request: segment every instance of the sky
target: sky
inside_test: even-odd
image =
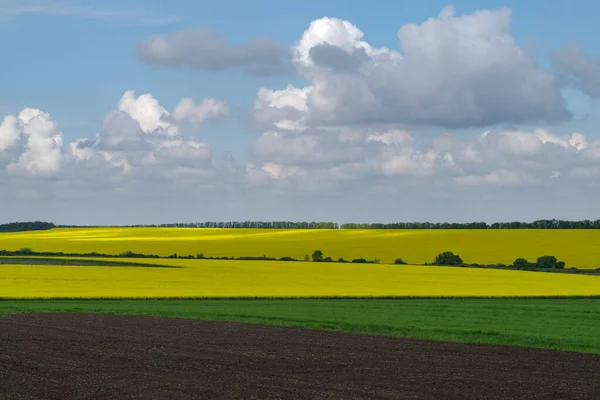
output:
[[[581,0],[568,2],[426,1],[226,1],[214,2],[168,1],[0,0],[0,222],[42,219],[61,224],[145,224],[200,221],[255,220],[321,220],[342,222],[447,221],[528,221],[545,218],[598,220],[600,185],[600,53],[595,16],[600,10],[598,2]]]

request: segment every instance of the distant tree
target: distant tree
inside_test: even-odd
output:
[[[540,268],[557,268],[558,262],[557,258],[555,256],[545,255],[544,256],[538,257],[537,261],[536,266]]]
[[[202,259],[204,258],[204,254],[202,253],[198,253],[196,257],[198,259]]]
[[[433,265],[452,266],[458,266],[463,264],[463,261],[460,256],[448,251],[441,253],[434,259]]]
[[[517,258],[513,263],[513,267],[520,269],[526,268],[529,264],[529,262],[524,258]]]
[[[319,262],[323,260],[323,252],[320,250],[315,250],[312,255],[312,260],[316,262]]]
[[[394,262],[394,264],[408,264],[401,258],[396,258]]]
[[[340,257],[338,260],[339,263],[347,263],[348,261],[343,258]]]
[[[307,253],[304,257],[303,261],[309,261],[309,256]]]
[[[559,269],[565,269],[565,262],[563,261],[558,261],[557,264],[556,268]]]
[[[297,260],[293,258],[288,256],[284,256],[279,259],[281,261],[297,261]]]
[[[30,248],[21,248],[19,251],[19,253],[24,254],[32,254],[33,252],[34,251]]]

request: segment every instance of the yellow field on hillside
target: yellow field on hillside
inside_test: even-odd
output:
[[[335,259],[342,257],[346,259],[359,258],[378,259],[388,263],[399,257],[410,263],[419,264],[432,261],[437,254],[443,251],[452,251],[458,254],[468,263],[511,263],[519,256],[534,261],[538,256],[546,254],[554,255],[567,263],[567,267],[590,268],[600,268],[600,230],[287,230],[231,229],[157,228],[79,228],[15,233],[0,233],[0,249],[15,250],[26,247],[36,251],[67,252],[97,252],[115,254],[130,250],[135,252],[165,255],[176,253],[183,255],[202,253],[208,256],[263,256],[277,257],[288,256],[300,259],[318,249]]]
[[[167,260],[163,259],[150,262],[184,267],[182,268],[53,266],[0,265],[0,298],[61,298],[65,297],[92,298],[196,297],[253,297],[392,296],[559,296],[600,295],[600,277],[552,273],[442,267],[290,262],[257,261]]]

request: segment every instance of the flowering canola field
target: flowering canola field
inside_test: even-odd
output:
[[[378,258],[384,263],[390,263],[399,256],[409,263],[419,264],[432,261],[436,255],[443,251],[451,251],[458,254],[468,263],[512,263],[517,257],[524,257],[532,261],[544,254],[554,255],[567,263],[567,267],[588,268],[600,268],[600,230],[288,230],[232,229],[158,228],[78,228],[16,233],[0,233],[0,249],[15,250],[27,247],[36,251],[65,252],[94,252],[116,254],[130,250],[139,253],[194,255],[201,253],[207,256],[263,256],[276,257],[289,256],[300,259],[318,249],[335,259],[342,257],[346,259],[361,258],[373,259]]]
[[[402,296],[561,296],[600,295],[600,277],[552,273],[442,267],[320,263],[259,261],[187,260],[173,260],[161,259],[148,262],[175,265],[182,268],[58,266],[0,265],[0,298],[118,298],[213,297],[324,297],[347,296],[351,297]]]

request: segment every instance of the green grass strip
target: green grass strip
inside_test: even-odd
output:
[[[177,266],[156,264],[131,261],[114,261],[104,260],[57,258],[31,257],[12,257],[0,257],[0,265],[25,265],[48,266],[71,266],[75,267],[86,266],[117,267],[133,267],[156,268],[165,268],[169,269],[176,268],[184,268]]]
[[[600,300],[596,299],[427,299],[393,300],[339,299],[235,300],[192,300],[188,299],[170,300],[73,300],[0,300],[0,314],[43,312],[74,312],[160,316],[222,321],[231,321],[321,329],[378,335],[470,343],[484,343],[564,350],[600,354]]]

